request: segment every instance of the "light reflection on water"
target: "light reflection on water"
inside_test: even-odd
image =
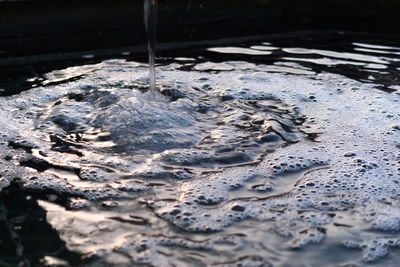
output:
[[[176,52],[175,60],[161,59],[157,70],[161,77],[156,100],[147,98],[148,82],[147,65],[123,60],[110,60],[100,63],[55,70],[36,80],[39,87],[4,99],[1,105],[1,152],[11,157],[0,161],[3,170],[0,185],[5,188],[11,179],[27,194],[37,192],[38,206],[47,211],[46,220],[56,230],[68,249],[83,255],[92,266],[147,264],[156,266],[203,265],[291,266],[361,264],[371,261],[385,265],[398,265],[398,255],[389,252],[400,245],[398,187],[400,156],[398,149],[399,94],[397,53],[380,53],[376,51],[398,51],[395,47],[351,42],[331,50],[315,42],[304,46],[284,45],[282,39],[264,43],[260,41],[202,50],[199,56],[183,51]]]
[[[216,52],[220,53],[235,54],[255,55],[269,55],[272,53],[265,51],[261,51],[261,49],[257,49],[253,48],[251,49],[239,47],[216,47],[212,48],[209,48],[208,51]]]

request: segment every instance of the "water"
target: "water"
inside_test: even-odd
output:
[[[400,262],[397,251],[400,244],[399,186],[400,168],[399,84],[398,80],[400,42],[379,40],[374,36],[328,34],[321,32],[308,36],[303,33],[281,35],[260,40],[171,52],[158,60],[159,90],[155,91],[157,101],[148,99],[142,92],[148,89],[148,65],[137,61],[120,59],[103,60],[99,63],[58,69],[30,79],[35,87],[15,95],[3,96],[0,103],[1,197],[2,239],[0,260],[11,265],[21,261],[50,263],[59,262],[92,266],[128,265],[177,266],[317,266],[368,265],[397,266]],[[37,249],[29,224],[44,228],[50,246]],[[24,203],[18,207],[13,198]]]
[[[156,45],[157,18],[157,0],[144,0],[144,16],[146,28],[148,44],[149,69],[149,83],[151,92],[154,92],[156,85],[155,61]]]

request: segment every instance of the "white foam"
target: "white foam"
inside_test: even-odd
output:
[[[227,254],[226,249],[209,243],[222,238],[224,231],[240,231],[235,227],[250,220],[253,227],[268,226],[273,235],[284,236],[289,248],[307,247],[312,242],[324,247],[328,240],[335,240],[336,245],[345,242],[346,246],[364,250],[364,261],[373,261],[389,253],[389,247],[398,246],[399,216],[400,204],[397,200],[399,196],[400,159],[399,144],[400,131],[396,127],[400,118],[398,94],[389,94],[379,90],[378,85],[358,82],[336,74],[322,73],[313,75],[303,68],[298,75],[271,73],[265,65],[252,68],[243,64],[221,63],[218,67],[229,66],[229,71],[205,74],[198,71],[179,71],[174,64],[158,70],[161,84],[172,85],[185,94],[183,98],[174,99],[160,95],[153,101],[138,90],[129,88],[133,84],[143,84],[146,80],[147,70],[138,64],[118,61],[104,63],[81,79],[64,84],[33,89],[16,96],[4,98],[1,106],[2,152],[16,154],[9,162],[1,161],[13,174],[0,177],[1,188],[7,186],[11,180],[19,176],[19,184],[25,189],[51,192],[78,200],[70,207],[76,207],[76,211],[66,211],[59,207],[58,213],[49,213],[48,220],[61,234],[68,247],[82,253],[95,252],[109,263],[134,262],[157,265],[168,259],[158,250],[172,251],[172,246],[189,250],[203,248]],[[45,152],[46,156],[32,156],[55,166],[67,166],[83,169],[81,178],[38,172],[17,166],[26,154],[23,150],[9,148],[7,143],[12,136],[29,142],[34,149]],[[108,146],[101,147],[102,140],[92,141],[89,135],[81,143],[82,156],[54,151],[48,139],[49,134],[69,134],[72,128],[83,132],[100,131],[125,154],[119,154]],[[352,225],[352,229],[359,237],[357,241],[346,243],[346,238],[328,229],[335,228],[336,216],[346,219],[349,211],[356,213],[369,225],[372,237],[364,235],[360,225]],[[274,129],[274,145],[264,147],[254,160],[239,160],[233,164],[224,164],[224,153],[239,143],[237,155],[249,155],[254,151],[246,146],[258,144],[262,130]],[[145,213],[134,198],[141,196],[141,203],[151,208],[149,228],[153,235],[142,234],[145,226],[126,226],[126,222],[137,222],[121,215],[135,208]],[[176,238],[171,237],[177,227],[189,235],[203,235],[198,233],[212,233],[210,241],[195,242],[183,240],[179,230]],[[100,231],[90,215],[99,210],[108,214],[101,219],[108,231]],[[66,129],[54,123],[54,115],[61,115],[63,120],[78,126]],[[387,64],[385,58],[370,57],[356,59],[381,64]],[[147,252],[137,250],[142,239],[152,240]],[[77,218],[73,226],[68,226],[55,216]],[[72,91],[83,95],[84,101],[76,101],[67,95]],[[93,211],[87,210],[86,204],[80,205],[83,198],[93,201]],[[116,241],[104,244],[90,238],[109,239]],[[253,245],[251,235],[240,237]],[[211,264],[211,260],[195,258],[204,264]],[[314,141],[307,139],[309,133],[316,134]],[[55,204],[43,205],[47,210],[55,208]],[[130,234],[117,230],[122,225]],[[116,213],[123,217],[119,220],[112,219]],[[353,58],[353,55],[343,55],[339,58]],[[182,262],[173,257],[168,262]],[[257,256],[252,262],[263,262]],[[201,67],[214,68],[212,63]],[[156,236],[166,232],[168,237]],[[251,126],[254,131],[242,130]],[[230,262],[222,259],[215,263]],[[34,119],[39,113],[41,120]],[[251,142],[241,145],[242,140]],[[394,235],[387,240],[386,234]],[[253,190],[259,187],[267,190]]]

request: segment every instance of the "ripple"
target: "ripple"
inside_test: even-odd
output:
[[[268,51],[277,61],[263,62],[230,59],[225,61],[189,60],[164,64],[157,69],[160,84],[159,91],[151,97],[147,91],[147,69],[142,64],[120,60],[56,71],[48,76],[54,82],[11,96],[3,97],[0,106],[0,168],[0,188],[12,194],[15,187],[36,202],[46,213],[46,220],[55,230],[69,250],[84,255],[88,265],[128,265],[133,263],[158,266],[163,264],[225,266],[287,264],[296,259],[299,263],[320,265],[383,261],[396,262],[396,255],[390,251],[398,246],[399,216],[399,181],[400,171],[398,94],[381,91],[381,85],[398,90],[396,81],[388,78],[396,69],[396,62],[383,57],[307,48],[288,50],[273,42],[248,45],[272,47]],[[336,72],[356,66],[358,73],[371,75],[365,68],[384,69],[389,73],[381,79],[376,72],[374,83],[349,78]],[[314,66],[315,55],[322,58],[322,63],[343,62],[321,70]],[[357,45],[368,49],[395,49]],[[45,259],[48,263],[58,259],[54,257]]]

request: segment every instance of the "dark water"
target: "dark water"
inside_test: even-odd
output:
[[[0,266],[30,266],[46,262],[55,264],[69,262],[69,264],[74,265],[82,263],[81,255],[72,252],[65,248],[65,244],[59,237],[58,233],[46,222],[46,211],[37,205],[37,200],[42,196],[39,194],[27,194],[16,187],[12,186],[1,192],[0,200],[1,228],[1,255]],[[67,259],[67,261],[59,260],[63,258]]]
[[[3,80],[0,87],[4,89],[0,109],[0,149],[3,156],[0,161],[2,249],[1,264],[12,266],[19,262],[32,265],[81,264],[91,266],[129,266],[133,264],[159,266],[356,266],[372,265],[397,266],[400,262],[397,253],[400,242],[400,202],[399,100],[400,43],[393,37],[349,33],[300,32],[270,36],[260,40],[241,41],[173,51],[160,51],[157,66],[160,92],[154,92],[155,99],[148,99],[148,67],[145,55],[122,59],[96,59],[70,64],[63,62],[52,70],[32,65],[29,71],[14,70],[16,79]],[[41,228],[46,241],[40,246],[34,245],[38,237],[33,229]]]
[[[278,67],[276,63],[284,64],[296,63],[317,73],[326,72],[341,74],[356,80],[371,83],[376,82],[384,90],[393,91],[389,86],[400,83],[397,76],[399,65],[398,47],[400,42],[400,37],[393,35],[382,35],[374,33],[360,33],[333,31],[306,31],[271,35],[260,40],[244,41],[231,39],[226,42],[213,42],[217,45],[242,47],[247,48],[260,45],[264,42],[268,42],[277,49],[270,49],[255,55],[251,55],[240,53],[217,53],[208,51],[208,43],[194,44],[188,44],[189,49],[172,49],[168,46],[160,48],[159,65],[173,63],[175,58],[190,59],[178,61],[186,64],[183,68],[187,69],[198,62],[218,62],[234,60],[244,60],[252,63],[270,65],[270,70],[282,71],[282,66]],[[9,95],[41,85],[49,85],[80,78],[83,74],[78,71],[56,79],[45,74],[52,70],[100,62],[106,58],[100,55],[93,58],[70,61],[53,61],[42,64],[20,66],[7,68],[0,75],[0,95]],[[135,54],[128,51],[114,57],[136,61],[147,62],[148,58],[141,54]],[[319,55],[310,50],[321,50],[344,53],[338,58],[333,55]],[[291,49],[298,47],[309,49],[309,53],[292,53]],[[380,57],[389,58],[389,62],[385,62],[386,69],[379,68]],[[354,60],[350,60],[359,54],[360,58]],[[154,33],[154,29],[148,32]],[[365,61],[365,57],[371,59]]]

